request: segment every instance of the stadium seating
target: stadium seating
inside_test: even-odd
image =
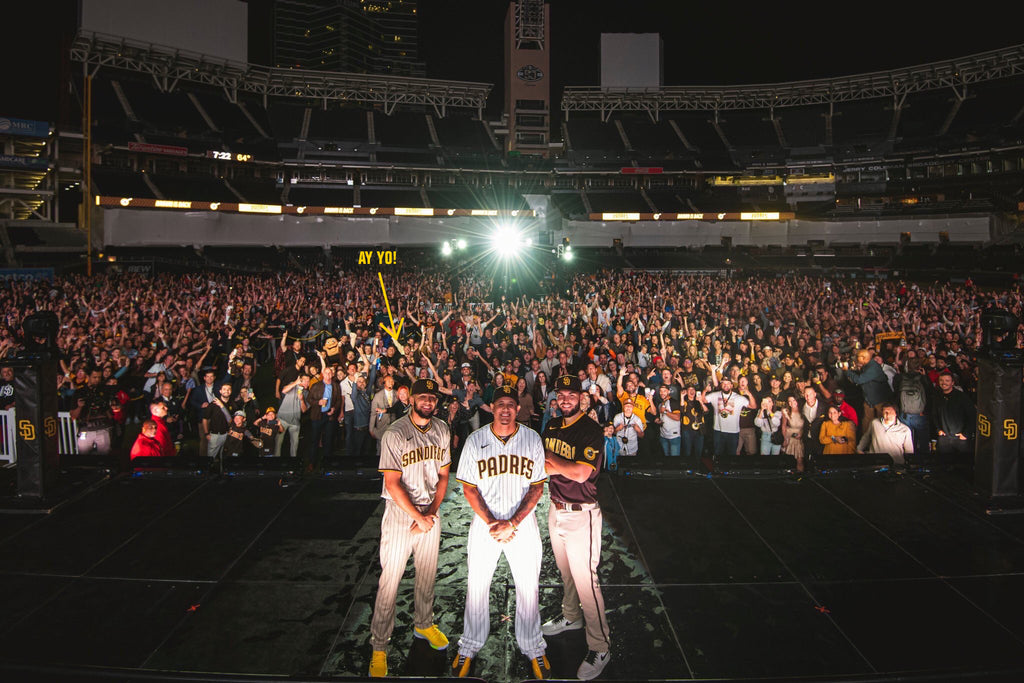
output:
[[[813,106],[787,108],[777,113],[786,143],[791,150],[803,148],[821,150],[826,144],[826,129],[825,116],[827,112],[827,106]]]
[[[424,149],[432,146],[432,142],[424,113],[412,111],[399,111],[389,116],[378,112],[374,112],[375,139],[382,147]]]
[[[418,189],[409,188],[405,189],[384,189],[376,188],[372,189],[360,188],[360,205],[366,207],[424,207],[424,201]]]
[[[134,171],[100,166],[94,166],[92,172],[94,191],[99,194],[111,196],[125,197],[156,198],[155,194],[146,183],[141,174]]]
[[[359,108],[329,108],[325,110],[321,107],[311,107],[309,130],[306,139],[318,141],[349,141],[364,145],[368,145],[367,112]]]
[[[525,208],[524,193],[549,194],[555,211],[566,217],[580,218],[591,212],[796,211],[803,218],[918,216],[1017,210],[1023,170],[1016,146],[1024,136],[1024,93],[1019,76],[969,84],[966,101],[954,112],[955,95],[949,88],[908,94],[895,127],[892,97],[836,102],[829,131],[826,104],[743,110],[703,111],[662,111],[657,122],[644,112],[617,112],[603,122],[597,112],[571,111],[562,128],[568,135],[564,149],[554,148],[551,160],[505,154],[503,138],[492,136],[478,114],[452,108],[443,118],[433,109],[400,104],[390,115],[369,105],[271,96],[268,103],[250,94],[241,94],[239,103],[231,103],[220,88],[180,82],[171,93],[159,93],[151,79],[105,66],[94,81],[93,112],[95,141],[106,146],[92,173],[96,191],[102,195],[297,205],[428,206],[442,208]],[[805,173],[803,166],[835,171],[837,182],[797,196],[781,188],[710,187],[710,176],[761,173]],[[193,155],[185,158],[128,152],[127,145],[135,141],[184,147]],[[638,175],[628,184],[606,183],[624,166],[661,166],[665,176]],[[252,167],[200,158],[209,150],[252,154]],[[307,170],[318,165],[340,169],[322,177],[365,183],[359,186],[308,183],[322,174]],[[74,216],[74,192],[61,192],[60,216]],[[881,175],[842,172],[847,166],[885,168]],[[376,168],[402,171],[395,178],[366,176]],[[298,186],[277,179],[304,178]],[[531,191],[521,184],[538,180]],[[782,140],[770,118],[776,117]]]
[[[238,197],[230,191],[221,179],[212,177],[153,174],[151,180],[161,192],[164,199],[221,202],[238,202]]]
[[[305,187],[294,187],[290,189],[288,196],[288,203],[297,206],[354,206],[354,192],[352,188],[342,185],[335,187],[323,187],[319,188]]]

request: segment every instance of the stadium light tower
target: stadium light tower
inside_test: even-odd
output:
[[[514,0],[509,4],[505,24],[505,107],[509,130],[506,146],[507,151],[527,153],[547,157],[549,152],[551,98],[549,81],[550,65],[550,7],[542,0]]]
[[[441,249],[442,255],[446,257],[457,251],[465,250],[468,246],[466,240],[461,238],[453,238],[443,241]]]

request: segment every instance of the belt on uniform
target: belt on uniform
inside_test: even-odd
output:
[[[598,503],[568,503],[552,500],[550,504],[558,510],[567,511],[580,511],[598,509]]]

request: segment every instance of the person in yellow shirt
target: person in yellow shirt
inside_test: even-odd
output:
[[[624,367],[619,370],[616,387],[618,400],[620,404],[624,404],[628,398],[633,404],[633,412],[638,417],[642,424],[644,431],[647,427],[646,420],[646,414],[651,404],[644,394],[638,391],[638,383],[635,375],[631,373],[627,379]]]
[[[831,405],[828,409],[828,420],[822,424],[819,440],[823,447],[824,455],[841,454],[851,454],[855,453],[856,441],[855,426],[853,422],[843,418],[839,408]]]

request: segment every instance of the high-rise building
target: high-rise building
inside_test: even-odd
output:
[[[275,0],[273,18],[273,64],[281,68],[289,68],[421,77],[425,75],[425,64],[418,59],[418,22],[416,0]]]

